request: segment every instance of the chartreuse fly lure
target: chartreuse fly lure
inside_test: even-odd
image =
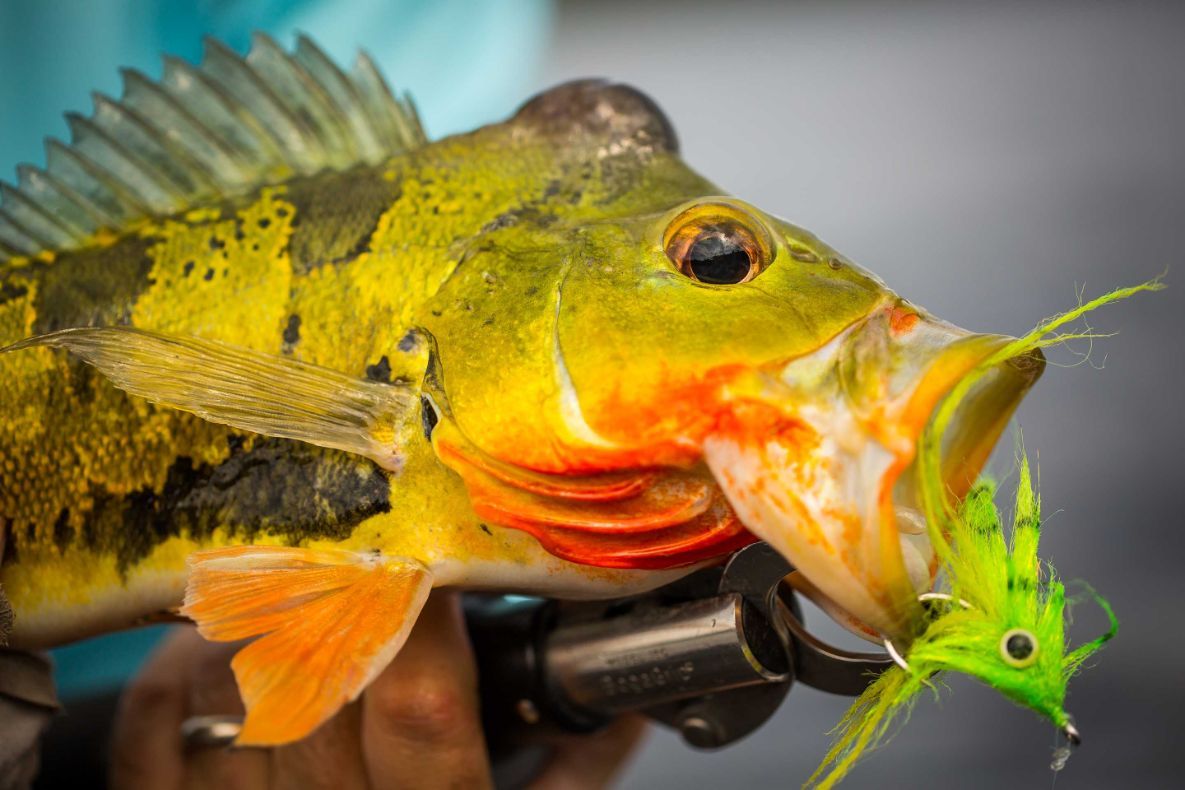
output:
[[[395,98],[365,57],[347,75],[304,39],[292,54],[261,37],[245,59],[214,43],[199,66],[167,58],[159,83],[129,71],[121,100],[98,96],[92,118],[71,117],[72,144],[49,142],[46,169],[20,168],[20,184],[0,187],[0,523],[3,527],[0,610],[11,603],[13,646],[46,646],[180,612],[211,640],[250,640],[232,663],[247,712],[239,744],[276,745],[303,738],[347,703],[399,652],[431,587],[477,588],[560,597],[618,597],[659,587],[760,538],[788,557],[800,587],[846,624],[928,666],[913,644],[933,617],[917,596],[931,590],[939,558],[961,557],[957,535],[927,524],[913,481],[918,440],[942,400],[971,370],[986,369],[945,426],[940,488],[962,496],[1043,364],[1035,345],[961,331],[909,303],[810,233],[728,195],[682,162],[672,126],[649,98],[625,86],[582,80],[539,94],[502,122],[430,143],[407,100]]]
[[[1000,514],[994,502],[995,484],[979,481],[960,503],[954,504],[943,486],[944,436],[981,376],[989,375],[993,365],[1060,342],[1098,337],[1090,332],[1058,333],[1060,328],[1100,306],[1160,286],[1158,280],[1135,287],[1116,290],[1038,326],[1033,332],[1003,347],[953,388],[920,439],[917,478],[931,542],[941,563],[943,591],[922,595],[932,603],[922,631],[903,647],[885,642],[898,665],[886,671],[858,698],[839,725],[837,741],[808,783],[829,788],[844,777],[861,755],[885,737],[896,715],[905,713],[938,672],[951,671],[969,674],[1051,721],[1073,747],[1081,737],[1063,706],[1068,682],[1084,661],[1117,633],[1118,621],[1105,599],[1093,596],[1111,621],[1108,632],[1070,650],[1065,637],[1066,592],[1051,566],[1042,563],[1037,554],[1041,526],[1040,499],[1034,489],[1029,461],[1022,451],[1010,534],[1006,539]],[[1064,764],[1066,753],[1055,756],[1055,768]]]

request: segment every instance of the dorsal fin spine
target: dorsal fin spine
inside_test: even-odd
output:
[[[403,123],[397,111],[398,105],[380,72],[367,54],[364,52],[359,54],[355,66],[355,76],[368,100],[367,104],[372,110],[372,118],[381,125],[386,127],[393,138],[403,141],[411,141],[415,136],[409,124]],[[387,101],[383,101],[380,97],[386,97]]]
[[[22,255],[32,255],[45,246],[45,242],[30,235],[29,231],[8,214],[4,208],[0,208],[0,242]]]
[[[111,175],[78,151],[51,137],[46,142],[48,172],[60,178],[90,200],[112,218],[113,225],[140,214],[148,214],[148,208],[126,192],[124,187],[112,179]]]
[[[122,73],[124,87],[123,103],[143,116],[155,119],[153,124],[176,148],[184,151],[216,188],[223,189],[238,184],[228,174],[239,170],[234,153],[198,119],[165,90],[136,70],[124,69]],[[169,59],[165,58],[165,75],[169,74]]]
[[[302,126],[312,130],[312,137],[321,141],[322,151],[336,166],[345,161],[357,161],[357,154],[344,129],[332,116],[332,104],[323,93],[323,89],[291,57],[287,56],[269,36],[258,32],[254,39],[255,43],[247,58],[247,63],[262,76],[277,99]]]
[[[256,113],[263,113],[259,118],[266,133],[272,137],[278,147],[299,158],[300,169],[304,169],[311,157],[319,152],[311,151],[310,133],[302,124],[280,101],[274,93],[238,55],[214,39],[206,39],[206,56],[200,68],[216,79],[227,93],[245,107],[249,107]]]
[[[0,184],[0,195],[8,221],[21,227],[30,237],[49,245],[60,244],[70,238],[70,229],[27,198],[16,189],[7,184]]]
[[[18,186],[0,189],[0,262],[15,256],[30,256],[48,248],[67,250],[87,244],[102,230],[119,233],[148,218],[173,215],[192,207],[227,200],[298,175],[376,164],[427,142],[410,100],[394,96],[372,62],[363,53],[348,75],[305,37],[299,37],[294,53],[287,54],[267,36],[258,36],[246,59],[208,38],[202,63],[196,66],[166,56],[162,78],[156,82],[133,70],[123,70],[123,95],[119,100],[96,94],[94,116],[67,115],[72,143],[46,140],[46,169],[18,167]]]
[[[165,74],[161,84],[178,103],[182,105],[182,95],[202,103],[204,111],[199,121],[236,161],[240,171],[250,173],[262,163],[280,161],[280,155],[276,140],[241,103],[201,71],[178,59],[165,58]],[[209,123],[219,123],[218,129],[211,127]]]
[[[371,161],[382,155],[382,146],[368,119],[357,91],[350,81],[310,38],[300,34],[297,41],[295,57],[316,82],[324,86],[326,94],[343,116],[362,158]]]
[[[90,235],[110,220],[104,213],[78,193],[48,173],[28,165],[22,165],[17,168],[20,190],[42,205],[53,205],[57,210],[57,216],[72,227],[76,235]]]
[[[200,166],[190,158],[187,152],[170,143],[169,137],[128,105],[119,103],[97,92],[93,98],[95,106],[94,123],[110,137],[123,141],[124,149],[134,156],[142,163],[168,181],[182,200],[188,195],[212,195],[213,185]]]
[[[141,196],[144,203],[152,213],[162,214],[174,211],[176,204],[176,194],[173,188],[158,177],[154,178],[135,156],[120,143],[109,136],[89,119],[75,113],[69,113],[66,120],[72,133],[72,146],[102,170],[126,192]]]

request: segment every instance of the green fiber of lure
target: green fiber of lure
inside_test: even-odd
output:
[[[955,387],[935,415],[919,443],[917,470],[930,537],[941,564],[940,583],[949,600],[938,600],[922,633],[900,651],[909,669],[894,666],[886,671],[857,699],[838,725],[834,744],[807,784],[827,789],[842,779],[865,751],[876,747],[885,737],[898,714],[907,713],[921,690],[934,687],[931,679],[941,671],[956,671],[971,675],[1062,728],[1069,722],[1063,706],[1068,682],[1085,660],[1116,634],[1118,622],[1106,600],[1093,596],[1111,621],[1108,632],[1071,650],[1065,642],[1065,589],[1050,566],[1038,559],[1040,500],[1033,488],[1030,467],[1022,449],[1019,460],[1019,477],[1010,535],[1006,538],[1000,513],[994,504],[995,484],[980,480],[958,506],[951,502],[941,483],[939,450],[943,434],[960,403],[982,374],[1003,361],[1036,349],[1075,339],[1099,337],[1090,331],[1065,333],[1060,330],[1096,308],[1146,290],[1158,290],[1164,286],[1157,280],[1114,291],[1047,320],[985,361]]]

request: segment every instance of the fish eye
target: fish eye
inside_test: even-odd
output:
[[[1022,668],[1032,665],[1036,661],[1038,650],[1038,644],[1034,634],[1024,629],[1011,629],[1004,634],[1000,643],[1000,653],[1004,661],[1013,667]]]
[[[664,246],[667,257],[681,273],[695,281],[717,285],[737,284],[751,280],[767,268],[773,257],[773,246],[763,224],[745,211],[729,204],[719,203],[707,203],[694,206],[681,213],[670,223],[664,236]]]

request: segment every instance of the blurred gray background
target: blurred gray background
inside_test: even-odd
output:
[[[1185,746],[1180,743],[1185,702],[1182,559],[1185,542],[1182,403],[1185,258],[1185,11],[1180,3],[940,3],[936,2],[686,3],[681,2],[562,2],[537,86],[598,74],[634,84],[652,95],[675,122],[686,160],[725,189],[810,229],[887,280],[898,292],[969,329],[1017,333],[1076,303],[1076,287],[1091,295],[1168,271],[1169,290],[1106,309],[1091,320],[1096,329],[1121,333],[1095,346],[1091,365],[1049,369],[1017,417],[1030,455],[1038,455],[1047,522],[1043,551],[1066,579],[1087,579],[1111,600],[1121,619],[1121,633],[1072,684],[1068,706],[1086,741],[1057,779],[1057,789],[1183,786]],[[844,787],[1051,787],[1052,727],[969,680],[952,678],[940,704],[924,698],[896,739],[857,768]],[[656,731],[621,784],[623,788],[795,787],[812,771],[848,701],[799,687],[775,719],[746,741],[718,753],[692,753],[672,733]],[[1089,639],[1104,627],[1096,610],[1080,606],[1070,635]],[[1013,447],[1006,439],[995,468],[1008,471]],[[1053,352],[1054,361],[1074,362],[1073,355]]]

